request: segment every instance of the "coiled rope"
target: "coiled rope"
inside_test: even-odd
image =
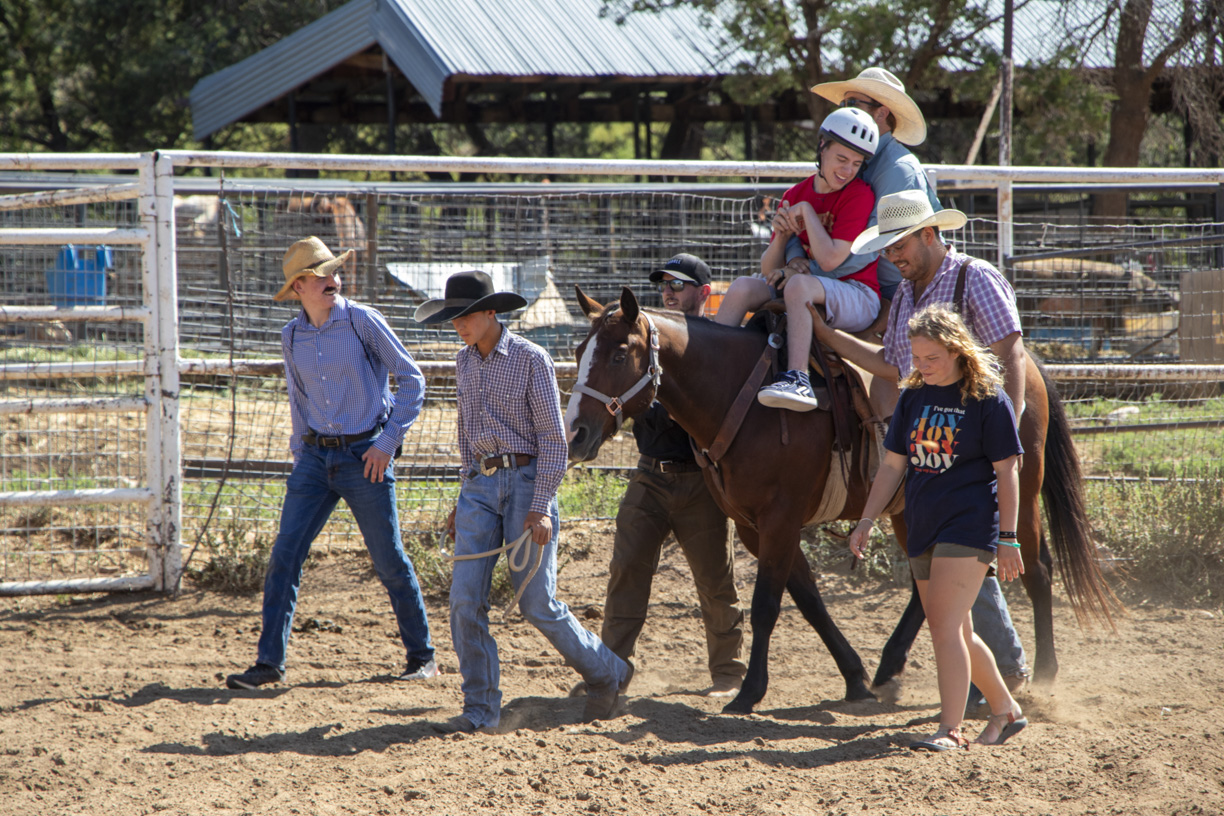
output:
[[[514,572],[522,572],[530,560],[529,547],[525,546],[530,540],[534,526],[526,530],[514,541],[499,548],[480,553],[464,555],[454,555],[445,550],[446,530],[439,535],[439,550],[443,559],[449,562],[478,559],[488,557],[495,557],[506,551],[509,567]],[[518,604],[525,590],[540,568],[542,561],[544,547],[537,547],[537,556],[526,579],[521,583],[512,601],[502,611],[503,622],[507,619],[510,613]]]

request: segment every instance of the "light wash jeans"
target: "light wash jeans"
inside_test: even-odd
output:
[[[345,500],[359,526],[376,572],[389,595],[408,659],[430,660],[434,657],[426,612],[413,566],[402,547],[397,509],[393,463],[389,464],[382,483],[372,483],[363,474],[364,466],[361,457],[377,436],[348,447],[326,448],[305,445],[289,478],[281,515],[279,532],[271,552],[263,594],[263,621],[256,661],[283,670],[304,562],[312,544],[341,498]]]
[[[1006,601],[997,578],[992,575],[985,579],[971,610],[974,631],[990,649],[994,656],[1000,673],[1004,678],[1011,676],[1027,676],[1029,672],[1025,651],[1012,622]]]
[[[498,726],[501,712],[500,671],[497,645],[489,630],[489,594],[497,556],[454,562],[450,600],[450,619],[453,645],[459,661],[464,699],[463,715],[478,728]],[[590,686],[621,683],[628,666],[576,620],[565,603],[555,599],[559,513],[555,496],[549,508],[554,533],[543,553],[541,567],[524,592],[519,607],[524,617],[537,628]],[[491,476],[478,474],[464,484],[457,504],[455,555],[475,554],[495,549],[520,536],[534,495],[536,462],[514,469],[500,468]],[[533,550],[528,566],[521,572],[510,572],[516,592],[537,559]]]

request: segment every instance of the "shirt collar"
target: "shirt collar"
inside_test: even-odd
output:
[[[342,318],[346,315],[349,308],[347,300],[342,296],[338,295],[336,301],[327,319],[317,330],[321,331],[325,329],[333,322]],[[297,318],[301,325],[315,331],[304,308],[300,308]]]
[[[864,169],[873,163],[883,155],[892,145],[895,141],[895,136],[891,132],[880,135],[877,148],[872,157],[864,163]]]
[[[511,337],[511,332],[506,324],[501,324],[502,330],[498,343],[493,352],[508,356]]]
[[[489,359],[495,354],[508,355],[511,333],[508,327],[504,324],[500,324],[502,329],[498,342],[489,358],[481,358],[477,345],[465,345],[460,354],[472,357],[479,362]]]

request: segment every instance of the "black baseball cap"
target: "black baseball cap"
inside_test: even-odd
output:
[[[666,273],[674,278],[694,283],[699,286],[710,284],[712,277],[711,272],[707,264],[699,258],[691,254],[683,253],[675,256],[665,263],[662,269],[652,272],[648,279],[652,282],[660,282]]]

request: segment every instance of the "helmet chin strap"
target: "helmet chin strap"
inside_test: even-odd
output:
[[[824,148],[828,146],[830,140],[826,139],[821,139],[818,143],[818,149],[816,162],[817,166],[817,176],[825,182],[832,189],[832,184],[824,174],[824,170],[821,159]]]

